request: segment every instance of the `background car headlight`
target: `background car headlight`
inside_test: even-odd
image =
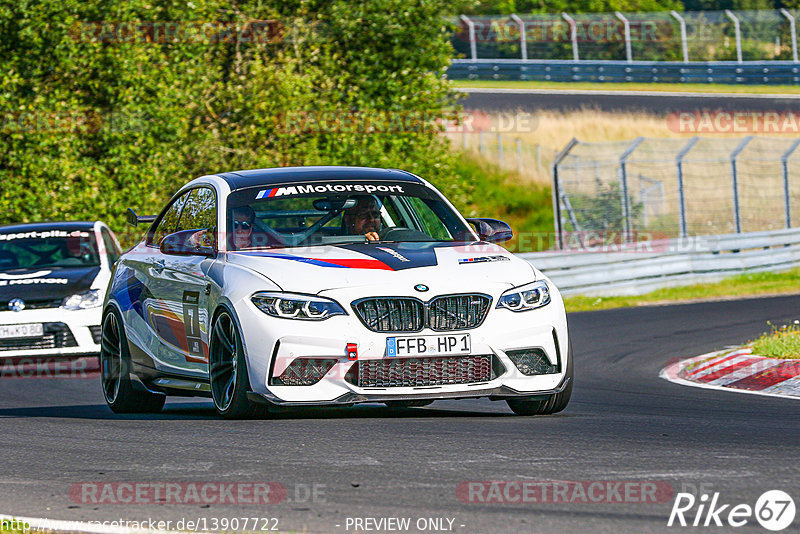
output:
[[[91,289],[80,293],[72,295],[64,299],[62,306],[62,308],[70,310],[76,310],[87,309],[101,306],[103,301],[102,291],[99,289]]]
[[[542,307],[548,304],[551,299],[549,289],[545,281],[541,280],[505,292],[498,301],[497,308],[506,308],[513,311],[526,311]]]
[[[345,311],[338,303],[333,300],[321,297],[284,293],[261,292],[254,294],[251,298],[252,302],[263,312],[275,317],[304,320],[323,320],[336,315],[346,315]]]

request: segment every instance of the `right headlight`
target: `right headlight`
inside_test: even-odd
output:
[[[263,312],[274,317],[303,320],[323,320],[336,315],[346,315],[345,310],[334,300],[316,296],[275,292],[261,292],[254,294],[251,298],[252,302]]]
[[[547,283],[543,280],[535,282],[506,291],[498,300],[497,308],[505,308],[515,312],[526,311],[542,307],[548,304],[551,300],[549,289]]]

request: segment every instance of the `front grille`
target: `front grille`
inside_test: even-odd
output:
[[[437,297],[426,303],[412,297],[380,297],[361,299],[353,302],[353,307],[362,323],[371,330],[377,332],[417,332],[426,327],[436,331],[446,331],[470,329],[475,328],[481,324],[487,315],[491,302],[491,296],[480,294],[462,294]]]
[[[373,298],[363,299],[354,303],[354,307],[360,319],[369,329],[378,332],[394,332],[417,331],[422,330],[424,323],[424,304],[416,298],[388,298]]]
[[[100,344],[102,335],[101,332],[101,327],[102,326],[99,325],[95,326],[90,326],[88,327],[91,333],[93,340],[95,344]]]
[[[34,309],[38,309],[59,308],[64,300],[59,298],[60,299],[48,299],[30,300],[24,299],[25,305],[25,310]],[[10,310],[8,301],[0,301],[0,311],[6,311]]]
[[[75,347],[77,343],[69,329],[64,323],[56,322],[58,323],[44,323],[43,327],[44,335],[40,337],[28,338],[0,339],[0,351],[28,350],[51,349]]]
[[[483,295],[454,295],[435,298],[427,304],[428,316],[428,326],[434,331],[444,331],[470,329],[479,326],[483,321],[488,311],[491,301],[490,297]]]
[[[494,379],[496,375],[491,355],[459,356],[412,358],[396,358],[376,360],[364,360],[356,362],[347,373],[345,380],[360,387],[376,387],[380,388],[397,387],[433,386],[484,382]]]

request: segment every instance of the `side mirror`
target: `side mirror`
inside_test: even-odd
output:
[[[194,255],[211,257],[216,255],[214,247],[204,244],[204,234],[210,231],[206,229],[195,229],[181,231],[165,236],[159,244],[159,249],[163,254],[174,255],[183,255],[185,256]]]
[[[128,224],[135,227],[142,223],[151,223],[155,220],[157,216],[153,215],[142,216],[138,215],[130,208],[128,208],[126,214]]]
[[[508,224],[500,220],[485,218],[470,218],[466,219],[475,229],[481,240],[494,243],[498,243],[507,241],[513,238],[513,232]]]

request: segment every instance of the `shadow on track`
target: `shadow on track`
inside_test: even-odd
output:
[[[382,405],[367,405],[348,407],[308,407],[284,409],[274,412],[260,414],[255,420],[353,419],[422,418],[476,418],[518,417],[511,413],[502,412],[506,404],[498,404],[496,410],[486,411],[485,406],[478,410],[465,410],[463,406],[459,409],[426,408],[388,408]],[[104,404],[35,407],[21,407],[0,409],[0,419],[9,418],[58,418],[104,420],[171,420],[194,419],[218,419],[213,407],[208,403],[187,402],[167,405],[162,412],[154,414],[115,414]],[[543,417],[565,417],[562,414]]]

